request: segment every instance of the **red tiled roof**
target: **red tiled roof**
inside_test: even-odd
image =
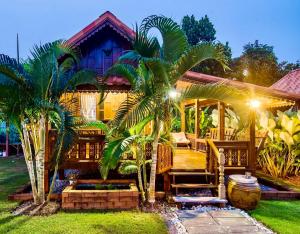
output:
[[[116,85],[118,86],[127,85],[125,86],[130,86],[130,83],[125,78],[121,77],[114,76],[110,76],[110,78],[109,76],[105,83],[110,86]]]
[[[270,88],[277,89],[275,90],[280,90],[286,92],[298,94],[300,95],[300,69],[297,69],[290,72],[278,81],[271,86]]]
[[[123,36],[129,40],[133,39],[135,35],[135,32],[117,18],[115,15],[108,11],[105,12],[105,13],[100,16],[95,20],[79,32],[70,38],[67,42],[71,44],[72,45],[79,45],[80,43],[88,38],[100,30],[105,26],[108,25],[114,27],[115,30]]]
[[[227,85],[243,90],[248,90],[254,93],[255,93],[268,96],[278,97],[279,98],[300,101],[300,93],[290,93],[290,92],[273,89],[272,87],[265,87],[248,83],[239,81],[232,80],[205,74],[189,71],[185,73],[185,75],[180,80],[187,81],[194,83],[200,83],[204,84],[211,83],[216,83],[221,82]]]

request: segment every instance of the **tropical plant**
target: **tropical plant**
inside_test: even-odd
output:
[[[200,127],[200,137],[204,139],[209,129],[213,127],[213,118],[211,114],[209,113],[210,107],[206,107],[202,112],[201,110],[200,119],[200,123],[199,121]]]
[[[262,113],[260,119],[258,126],[268,131],[268,138],[267,138],[264,150],[262,150],[259,156],[258,161],[261,167],[264,171],[272,176],[276,177],[285,177],[289,175],[298,174],[300,166],[299,162],[300,160],[300,111],[296,112],[288,111],[285,112],[277,111],[277,116],[273,116],[271,113]]]
[[[120,174],[132,174],[136,173],[138,177],[139,189],[141,193],[141,197],[143,202],[147,201],[146,200],[147,182],[147,174],[146,165],[151,163],[151,160],[147,160],[146,157],[147,145],[152,141],[151,137],[139,135],[129,146],[127,153],[132,155],[133,160],[128,160],[128,159],[121,162],[119,167],[118,170]]]
[[[170,130],[171,108],[178,107],[179,97],[175,98],[170,95],[170,91],[175,92],[174,87],[177,81],[189,70],[196,65],[208,59],[215,59],[224,67],[226,67],[226,61],[223,52],[210,43],[203,43],[193,46],[189,46],[187,39],[184,33],[180,28],[172,19],[161,16],[157,16],[153,15],[143,20],[141,26],[136,28],[136,35],[132,45],[133,49],[120,57],[118,64],[109,69],[106,75],[119,75],[127,78],[133,88],[133,92],[129,94],[127,100],[121,104],[112,123],[121,130],[135,125],[149,116],[153,116],[153,128],[152,135],[153,139],[152,159],[149,188],[149,202],[155,202],[155,186],[157,155],[157,146],[161,135],[169,136]],[[220,83],[216,85],[193,85],[183,92],[180,98],[210,98],[218,100],[231,101],[242,103],[242,98],[237,98],[245,95],[232,95],[235,89],[228,88]],[[157,38],[149,36],[148,31],[154,28],[158,29],[162,37],[162,45],[160,45]]]
[[[41,204],[45,202],[44,174],[45,154],[45,141],[48,122],[56,124],[57,118],[51,118],[56,113],[60,113],[62,108],[60,104],[60,97],[64,92],[75,89],[76,85],[89,83],[96,85],[96,81],[94,73],[87,71],[77,71],[78,57],[78,53],[66,43],[62,41],[56,41],[40,46],[35,46],[31,53],[31,57],[25,62],[20,62],[5,55],[0,55],[0,111],[1,115],[16,127],[19,133],[24,155],[28,170],[35,204]]]
[[[190,106],[185,108],[185,120],[186,132],[189,133],[194,133],[195,131],[195,108],[194,106]]]

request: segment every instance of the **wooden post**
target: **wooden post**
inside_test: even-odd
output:
[[[220,199],[226,199],[226,188],[224,182],[225,184],[224,173],[224,169],[225,159],[224,150],[225,149],[221,148],[219,150],[219,180],[218,191],[218,195]]]
[[[197,98],[195,101],[195,137],[198,138],[200,134],[200,127],[199,125],[200,121],[200,117],[199,102]]]
[[[170,177],[168,173],[169,172],[165,172],[164,174],[163,172],[164,187],[165,194],[171,193],[170,192],[171,188]]]
[[[180,105],[181,122],[181,132],[185,132],[185,106],[183,101]]]
[[[256,153],[255,136],[255,125],[256,113],[254,109],[251,109],[250,114],[250,124],[249,135],[250,133],[249,142],[249,155],[248,166],[249,172],[250,170],[253,175],[255,174],[256,166]]]
[[[220,102],[218,102],[218,140],[224,140],[225,138],[225,107],[224,103]]]

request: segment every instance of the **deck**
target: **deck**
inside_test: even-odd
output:
[[[206,169],[206,154],[202,152],[196,151],[192,149],[184,149],[179,148],[175,149],[175,154],[173,157],[173,165],[172,169],[180,170],[201,170]]]

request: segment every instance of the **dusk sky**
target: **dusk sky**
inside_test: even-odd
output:
[[[184,0],[151,0],[145,1],[129,0],[8,0],[0,0],[0,52],[15,57],[16,53],[16,34],[19,33],[21,57],[26,58],[30,50],[35,43],[43,43],[59,39],[68,39],[107,10],[109,10],[128,26],[132,27],[146,17],[153,14],[161,14],[172,18],[180,23],[182,16],[194,14],[198,19],[207,14],[214,25],[217,32],[217,40],[224,42],[228,41],[232,49],[233,57],[238,57],[241,53],[244,45],[249,42],[254,42],[257,38],[260,42],[274,46],[275,52],[279,61],[286,60],[292,63],[300,59],[300,0]]]

